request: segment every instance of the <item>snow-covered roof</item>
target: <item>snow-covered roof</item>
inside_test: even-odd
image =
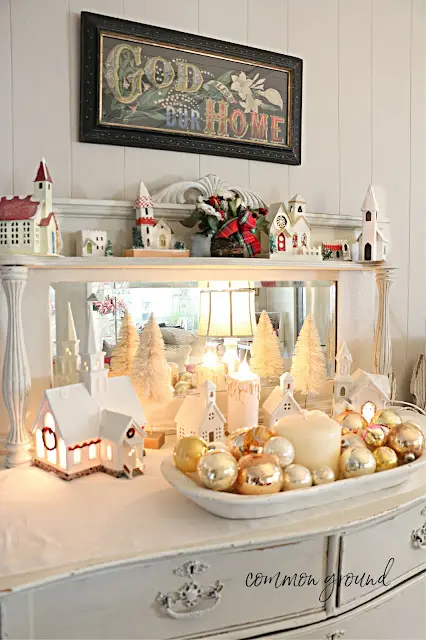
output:
[[[357,369],[352,375],[352,378],[355,384],[351,392],[351,398],[355,397],[359,393],[368,386],[371,385],[376,388],[379,393],[389,400],[390,394],[390,383],[388,377],[384,375],[369,373],[361,369]]]
[[[161,227],[165,228],[167,230],[172,234],[173,232],[170,226],[166,220],[164,219],[166,218],[160,218],[156,223],[155,228],[157,231]]]
[[[284,202],[276,202],[278,203],[273,203],[269,205],[268,212],[268,219],[272,219],[278,213],[284,214],[288,215],[288,213],[286,205]]]
[[[103,410],[101,416],[99,434],[100,438],[119,444],[127,430],[135,424],[137,429],[137,434],[133,440],[135,443],[140,442],[140,437],[146,435],[143,429],[137,425],[131,416],[108,410]]]
[[[345,359],[349,361],[350,362],[354,361],[353,360],[352,356],[349,350],[345,341],[344,341],[337,352],[335,360],[338,361]]]
[[[215,402],[209,402],[206,404],[205,399],[201,396],[195,396],[187,395],[181,405],[176,415],[175,420],[176,424],[183,424],[188,426],[193,425],[197,427],[203,422],[208,413],[212,410],[216,413],[222,422],[225,423],[226,419],[217,406]]]
[[[372,185],[371,184],[368,188],[368,189],[361,208],[361,211],[379,211],[378,203],[377,202]]]
[[[280,386],[276,386],[270,395],[265,401],[262,406],[265,411],[270,415],[280,407],[283,403],[288,403],[292,404],[295,409],[302,411],[302,409],[294,398],[292,394],[287,391],[283,392]]]
[[[70,445],[97,437],[99,433],[100,409],[99,405],[92,397],[83,383],[73,384],[52,389],[46,389],[45,395],[58,428],[66,444]]]
[[[41,205],[38,201],[32,199],[31,195],[24,197],[14,196],[9,198],[4,195],[0,200],[0,221],[8,221],[27,220],[33,218],[38,211]]]
[[[129,416],[133,418],[137,424],[143,426],[146,421],[144,412],[129,376],[118,376],[116,377],[108,378],[107,392],[96,397],[99,404],[102,408]]]
[[[306,200],[298,193],[296,193],[289,201],[289,203],[299,203],[306,204]]]

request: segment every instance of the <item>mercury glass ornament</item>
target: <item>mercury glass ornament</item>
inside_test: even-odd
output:
[[[175,393],[178,395],[186,395],[190,388],[190,384],[186,382],[181,380],[174,386]]]
[[[273,454],[278,458],[280,466],[284,469],[293,462],[295,455],[295,450],[292,443],[286,438],[278,436],[274,436],[269,439],[266,443],[264,447],[264,452],[267,454]]]
[[[229,450],[227,444],[219,441],[212,441],[214,442],[210,442],[206,445],[208,446],[208,451],[216,450],[220,450],[229,452]]]
[[[359,413],[352,410],[346,410],[339,415],[334,419],[341,425],[342,429],[342,435],[350,432],[355,433],[362,432],[362,430],[366,428],[368,423],[363,416]]]
[[[249,428],[243,428],[236,431],[229,435],[226,442],[228,448],[231,453],[235,458],[237,460],[248,452],[245,449],[245,436]]]
[[[372,452],[367,447],[358,447],[356,448],[347,448],[342,454],[340,460],[340,467],[341,475],[345,478],[353,478],[374,473],[376,468],[376,461]]]
[[[325,466],[314,470],[312,473],[313,484],[318,485],[329,484],[335,481],[335,475],[332,469],[327,466]]]
[[[362,438],[369,448],[374,448],[385,446],[388,435],[388,431],[380,425],[376,424],[370,424],[362,433]]]
[[[240,459],[238,465],[239,469],[236,484],[236,488],[238,493],[246,495],[263,495],[277,493],[281,490],[283,481],[283,472],[276,457],[269,454],[249,454]]]
[[[361,436],[352,432],[350,432],[341,436],[341,446],[342,452],[349,447],[355,448],[356,447],[361,447],[368,448],[366,443]]]
[[[192,380],[193,374],[190,372],[186,371],[182,373],[181,373],[179,377],[179,379],[180,381],[188,383],[190,385]]]
[[[312,475],[308,468],[298,464],[291,464],[284,470],[283,483],[283,491],[291,490],[304,489],[308,488],[312,486],[313,480]]]
[[[422,430],[419,424],[414,421],[407,421],[391,429],[388,438],[388,446],[396,452],[399,462],[406,463],[410,462],[419,457],[423,454],[425,447],[425,438]]]
[[[208,445],[204,440],[197,436],[188,436],[178,440],[174,448],[173,454],[175,466],[184,473],[192,473],[196,471],[199,460],[208,450]]]
[[[392,428],[397,425],[402,423],[401,417],[392,409],[388,408],[389,409],[383,409],[375,413],[371,421],[371,424],[375,424],[384,425],[390,428]]]
[[[226,491],[232,488],[238,475],[238,467],[237,462],[230,452],[218,449],[209,451],[202,456],[198,461],[197,472],[198,477],[203,486],[214,491]]]
[[[397,455],[394,450],[387,446],[383,446],[376,448],[373,452],[374,457],[376,461],[376,472],[379,472],[391,469],[397,466],[398,462]]]
[[[267,442],[274,434],[268,427],[264,426],[258,426],[251,428],[247,431],[245,436],[244,443],[245,450],[249,453],[262,453]]]

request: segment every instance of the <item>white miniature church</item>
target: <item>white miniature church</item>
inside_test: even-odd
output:
[[[358,369],[351,375],[352,356],[345,342],[344,342],[338,351],[336,357],[336,374],[334,380],[334,388],[333,413],[335,416],[347,409],[351,409],[362,414],[369,424],[376,412],[385,408],[389,402],[390,394],[390,385],[388,377],[384,375],[366,373],[364,370]]]
[[[273,427],[276,422],[282,418],[295,413],[303,413],[303,410],[294,398],[294,378],[288,371],[280,376],[280,384],[276,386],[270,395],[265,401],[262,406],[264,413],[264,424],[269,427]]]
[[[286,259],[293,259],[297,256],[309,255],[310,257],[317,256],[319,260],[322,260],[322,254],[321,247],[311,248],[311,228],[306,219],[306,201],[297,193],[288,203],[288,210],[284,203],[275,203],[270,206],[269,211],[273,216],[269,232],[269,238],[270,252],[275,258]]]
[[[172,230],[165,219],[161,218],[156,222],[154,215],[154,209],[152,199],[144,183],[141,180],[139,188],[139,193],[134,203],[134,207],[136,214],[136,225],[140,228],[143,246],[146,249],[170,249],[172,241]]]
[[[53,182],[46,161],[42,158],[34,181],[33,194],[25,197],[14,196],[10,198],[5,196],[0,199],[0,253],[15,253],[53,255],[60,253],[61,245],[61,239],[57,220],[52,210]]]
[[[73,383],[45,391],[32,429],[35,441],[35,451],[34,464],[46,470],[54,472],[62,478],[67,480],[98,471],[102,471],[117,477],[123,476],[131,478],[144,472],[144,432],[145,416],[131,381],[127,376],[108,378],[108,370],[104,365],[104,354],[98,346],[95,334],[92,311],[89,315],[87,340],[81,356],[70,305],[68,315],[67,339],[62,343],[62,354],[58,359],[58,367]]]
[[[371,184],[368,189],[361,209],[362,213],[362,232],[358,235],[359,257],[359,262],[382,261],[386,259],[386,252],[387,240],[378,226],[378,215],[379,209],[375,195]]]
[[[216,403],[216,385],[210,381],[205,381],[199,388],[200,393],[199,396],[191,395],[187,395],[177,413],[175,418],[177,438],[180,438],[191,435],[199,436],[207,442],[219,441],[223,441],[225,436],[224,429],[226,419],[219,409]]]

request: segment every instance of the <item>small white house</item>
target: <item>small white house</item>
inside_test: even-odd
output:
[[[379,210],[376,198],[371,184],[368,189],[361,209],[362,213],[362,231],[357,238],[359,249],[359,262],[382,261],[386,259],[387,240],[378,225],[378,214]]]
[[[117,477],[124,476],[131,478],[142,473],[144,469],[144,432],[145,416],[130,378],[126,376],[108,378],[108,371],[104,365],[104,354],[96,344],[92,315],[90,312],[88,337],[81,358],[80,383],[45,390],[32,430],[35,441],[35,456],[33,461],[35,465],[57,474],[62,478],[68,480],[97,471],[103,471]],[[74,339],[75,330],[68,337]],[[74,345],[75,339],[67,341]]]
[[[107,232],[104,230],[84,230],[76,231],[76,255],[84,257],[89,256],[105,256],[105,253],[107,245]]]
[[[177,438],[180,438],[191,435],[195,435],[203,438],[206,442],[223,441],[225,436],[224,429],[226,419],[219,409],[216,403],[216,385],[209,381],[205,381],[199,389],[201,395],[187,395],[177,413],[175,418]]]
[[[276,386],[270,395],[265,401],[262,406],[264,413],[264,424],[270,428],[280,419],[293,413],[303,413],[303,410],[294,398],[294,378],[290,373],[286,372],[280,376],[280,384]]]
[[[42,158],[33,185],[33,194],[25,197],[13,196],[0,198],[0,253],[46,254],[51,255],[59,254],[61,249],[61,238],[58,223],[55,215],[52,210],[53,183],[45,160]]]
[[[160,218],[156,223],[152,230],[152,239],[151,248],[160,249],[170,249],[172,244],[172,236],[173,232],[170,226],[164,218]]]
[[[369,423],[376,412],[383,409],[388,405],[390,396],[390,385],[388,377],[384,375],[372,374],[360,369],[356,370],[351,376],[350,372],[352,357],[346,344],[347,343],[343,343],[338,351],[336,358],[336,374],[334,380],[334,388],[333,411],[334,415],[337,415],[346,409],[349,408],[363,415]]]
[[[288,209],[284,203],[275,203],[270,206],[268,217],[272,217],[269,233],[269,244],[270,254],[276,258],[292,260],[296,257],[309,260],[315,259],[322,260],[322,253],[319,246],[318,248],[311,247],[311,228],[306,219],[306,201],[297,194],[288,202]]]

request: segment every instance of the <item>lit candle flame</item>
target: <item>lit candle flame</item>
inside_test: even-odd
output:
[[[246,359],[244,359],[240,364],[237,371],[236,376],[239,380],[250,380],[253,376],[248,363]]]
[[[214,367],[217,363],[217,356],[213,352],[209,350],[204,355],[203,360],[203,364],[208,367]]]

